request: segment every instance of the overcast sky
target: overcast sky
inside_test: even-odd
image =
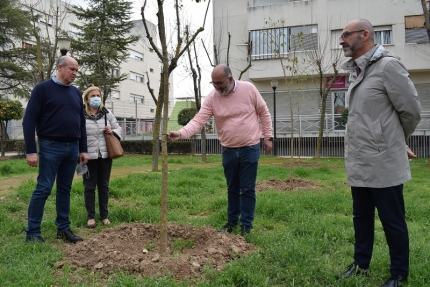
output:
[[[203,24],[203,20],[207,5],[207,2],[197,3],[191,0],[183,0],[183,8],[180,16],[182,24],[191,23],[190,26],[195,30]],[[182,57],[180,62],[174,72],[174,83],[173,87],[175,92],[175,97],[194,96],[193,91],[193,86],[191,76],[189,76],[184,67],[184,60],[188,61],[188,57],[185,53]],[[204,96],[214,88],[208,83],[211,81],[210,76],[212,69],[199,39],[199,45],[195,45],[198,51],[199,61],[202,71],[202,80],[201,84],[202,88],[202,96]],[[199,34],[202,39],[204,40],[208,47],[212,47],[211,34],[212,36],[212,8],[210,6],[206,20],[205,31]],[[174,26],[176,17],[175,15],[174,0],[166,0],[164,7],[165,16],[167,20],[166,27]],[[147,0],[147,13],[145,13],[145,17],[150,21],[157,25],[156,11],[157,12],[157,0]],[[141,19],[141,8],[143,5],[144,0],[133,0],[134,4],[133,7],[132,20],[137,20]],[[85,6],[85,0],[70,0],[71,4]],[[176,40],[176,35],[172,35],[173,40]]]

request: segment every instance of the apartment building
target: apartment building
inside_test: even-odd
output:
[[[424,25],[423,12],[420,1],[364,0],[351,1],[343,0],[214,0],[213,5],[214,44],[221,62],[228,62],[236,78],[250,64],[252,65],[243,75],[241,79],[253,82],[264,97],[273,116],[275,95],[271,84],[271,80],[278,80],[276,91],[277,135],[289,132],[290,106],[297,121],[296,126],[303,124],[302,132],[308,132],[311,136],[316,134],[321,106],[321,100],[318,93],[319,75],[310,65],[308,52],[317,49],[324,50],[327,56],[323,58],[323,66],[328,68],[323,80],[325,85],[333,72],[330,68],[333,55],[341,56],[341,62],[346,61],[338,43],[340,35],[345,24],[354,19],[368,19],[375,27],[375,41],[399,56],[409,71],[410,76],[418,91],[421,100],[423,113],[430,113],[430,48],[429,41]],[[342,128],[334,118],[343,110],[345,93],[348,87],[348,74],[341,70],[329,96],[326,112],[332,116],[325,127]]]
[[[124,123],[123,130],[127,133],[139,134],[152,131],[155,114],[156,105],[151,95],[150,88],[155,96],[158,97],[160,80],[161,66],[158,56],[151,47],[147,39],[142,20],[133,20],[134,26],[131,33],[140,37],[139,41],[129,47],[129,58],[111,73],[123,74],[127,74],[128,78],[121,83],[107,98],[105,106],[110,109],[120,122]],[[77,31],[69,23],[74,23],[78,24],[79,20],[71,14],[66,12],[69,1],[66,2],[58,0],[21,0],[24,9],[29,9],[31,6],[35,12],[41,16],[38,24],[43,37],[51,38],[55,36],[55,29],[59,28],[64,31],[72,38]],[[8,132],[11,138],[21,138],[22,134],[21,121],[13,121],[9,127]],[[153,39],[158,39],[157,25],[147,21],[150,32]],[[172,104],[169,107],[169,115],[173,107],[174,97],[173,89],[170,90],[169,100]],[[24,46],[36,45],[34,39],[28,39],[21,44]],[[173,73],[170,79],[170,83],[173,83]],[[26,101],[22,101],[24,108],[26,105]],[[147,86],[148,79],[150,83],[150,87]],[[73,50],[68,53],[73,55]],[[60,56],[59,50],[57,55]]]

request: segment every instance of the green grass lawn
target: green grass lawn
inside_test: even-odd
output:
[[[46,245],[24,243],[27,207],[35,184],[34,180],[26,180],[13,192],[0,198],[0,286],[191,286],[317,286],[380,286],[389,275],[389,256],[381,223],[377,219],[374,253],[371,265],[371,276],[367,278],[358,277],[336,282],[334,276],[353,261],[353,238],[351,196],[346,180],[342,159],[302,160],[320,163],[315,167],[297,167],[294,171],[295,176],[315,181],[318,189],[287,192],[271,190],[258,193],[254,229],[246,239],[258,247],[258,252],[239,258],[228,264],[223,273],[207,268],[204,274],[204,280],[197,282],[177,282],[168,277],[156,279],[147,278],[137,279],[124,273],[115,273],[99,283],[99,274],[63,266],[60,273],[56,264],[62,259],[61,247],[64,243],[55,239],[55,196],[51,195],[47,202],[42,227]],[[208,156],[208,162],[218,164],[205,166],[198,157],[169,157],[169,163],[176,166],[169,173],[169,208],[168,221],[196,226],[210,226],[219,229],[226,221],[226,188],[220,156]],[[429,230],[430,208],[429,194],[430,188],[429,168],[426,159],[411,160],[413,180],[405,184],[404,189],[411,247],[409,287],[430,286],[430,234]],[[160,216],[160,172],[131,173],[111,180],[110,218],[114,226],[125,223],[138,222],[158,224]],[[83,185],[81,181],[75,181],[72,188],[71,221],[73,230],[84,237],[90,232],[86,227],[86,213],[83,200]],[[277,179],[288,179],[289,168],[274,164],[263,164],[259,165],[258,180]],[[0,176],[8,176],[2,172],[9,169],[8,175],[35,173],[35,169],[28,169],[24,160],[0,161]],[[114,161],[114,168],[151,165],[151,156],[135,156],[122,157]],[[98,226],[97,231],[109,227]],[[185,166],[178,169],[177,165]]]

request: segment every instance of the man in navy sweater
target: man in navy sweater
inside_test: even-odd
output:
[[[80,90],[70,84],[75,80],[78,70],[78,63],[72,57],[63,56],[58,59],[57,66],[57,75],[48,80],[38,84],[33,90],[24,115],[23,124],[27,163],[33,167],[39,166],[39,173],[36,187],[31,198],[28,210],[28,225],[26,229],[26,241],[44,243],[44,239],[41,235],[41,224],[46,201],[51,192],[55,179],[56,181],[56,210],[57,216],[55,222],[57,229],[57,237],[72,243],[83,241],[81,237],[75,235],[70,229],[69,215],[70,211],[70,193],[75,169],[78,162],[86,164],[88,160],[86,130],[83,103]],[[38,137],[38,153],[36,146],[35,133]]]

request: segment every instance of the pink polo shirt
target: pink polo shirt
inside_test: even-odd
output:
[[[259,143],[263,131],[265,139],[272,137],[272,122],[268,107],[260,94],[253,84],[243,81],[235,81],[236,85],[235,89],[229,94],[222,96],[214,89],[206,98],[199,112],[186,126],[179,130],[182,138],[188,138],[200,131],[212,116],[214,116],[218,137],[222,146],[234,148],[253,145]],[[260,126],[258,118],[261,122],[261,128]]]

